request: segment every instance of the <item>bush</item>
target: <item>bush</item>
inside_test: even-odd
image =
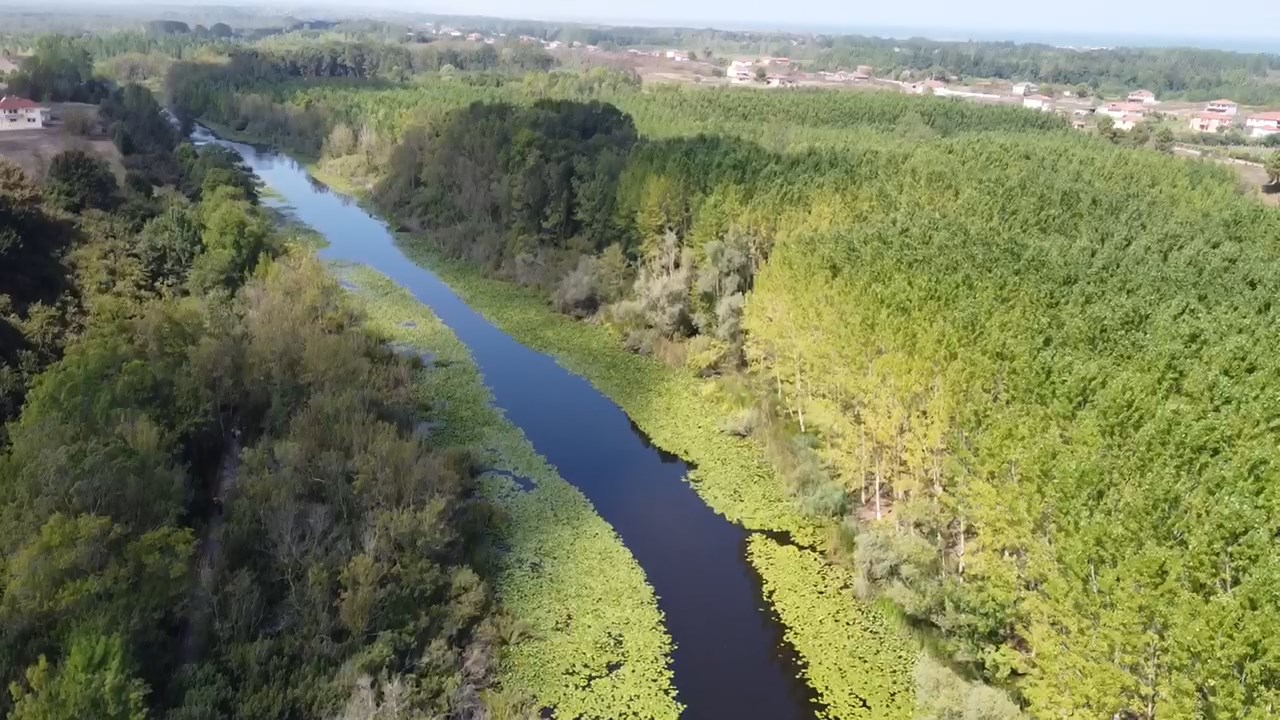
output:
[[[118,201],[119,186],[116,179],[106,162],[92,153],[81,150],[70,150],[61,153],[53,158],[48,171],[47,185],[50,195],[62,209],[77,213],[87,209],[111,209]]]
[[[587,317],[593,315],[601,305],[597,277],[597,260],[593,256],[585,255],[580,257],[576,268],[561,281],[553,296],[553,302],[558,311],[579,318]]]
[[[63,115],[63,126],[68,134],[80,136],[89,136],[93,134],[94,130],[95,122],[90,113],[85,110],[78,108],[74,108],[66,111]]]

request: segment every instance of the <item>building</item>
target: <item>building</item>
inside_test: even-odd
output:
[[[1012,84],[1012,94],[1016,96],[1024,96],[1039,93],[1039,87],[1036,83],[1028,82],[1021,82]]]
[[[867,65],[858,65],[855,69],[856,75],[860,75],[868,78],[874,75],[874,67]]]
[[[679,62],[683,62],[689,60],[689,55],[687,51],[673,50],[667,50],[665,53],[665,57]]]
[[[10,95],[0,98],[0,131],[44,128],[49,120],[49,110],[28,99]]]
[[[752,62],[743,60],[735,60],[730,63],[725,75],[732,81],[739,83],[747,83],[755,81],[755,68]]]
[[[1141,89],[1129,93],[1126,99],[1128,103],[1136,103],[1146,105],[1153,105],[1157,103],[1156,96],[1152,91]]]
[[[1141,103],[1127,102],[1112,102],[1100,107],[1096,111],[1097,114],[1106,115],[1116,120],[1120,120],[1123,116],[1131,114],[1142,115],[1147,114],[1150,110],[1148,106]]]
[[[923,95],[936,94],[945,94],[946,86],[943,82],[931,79],[921,82],[908,84],[906,88],[910,93]]]
[[[1133,130],[1139,123],[1144,121],[1144,116],[1136,113],[1128,113],[1115,120],[1113,126],[1116,130],[1127,131]]]
[[[465,40],[472,42],[479,42],[483,40],[484,36],[480,33],[476,32],[473,32],[466,35]]]
[[[773,76],[769,76],[766,80],[766,85],[769,87],[779,87],[783,88],[796,87],[798,83],[790,78],[775,75]]]
[[[1217,112],[1203,111],[1191,117],[1188,125],[1191,130],[1204,133],[1213,133],[1230,128],[1233,122],[1231,115],[1224,112]]]
[[[1042,112],[1052,112],[1055,108],[1055,103],[1053,99],[1047,96],[1038,94],[1024,97],[1022,104],[1024,108],[1036,110]]]
[[[1205,108],[1205,112],[1226,114],[1232,117],[1238,113],[1238,105],[1233,101],[1226,99],[1210,101]]]
[[[1248,118],[1245,123],[1246,131],[1250,137],[1261,138],[1280,133],[1280,112],[1265,112],[1253,115]]]

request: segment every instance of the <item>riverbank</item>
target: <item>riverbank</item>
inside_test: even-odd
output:
[[[363,266],[337,265],[333,270],[367,314],[369,326],[397,349],[423,358],[415,387],[420,402],[438,409],[444,418],[442,427],[419,429],[433,442],[470,448],[480,461],[482,491],[504,514],[497,541],[504,550],[496,561],[495,591],[503,610],[519,621],[498,663],[499,686],[533,697],[532,711],[553,707],[557,717],[598,717],[672,720],[681,713],[675,697],[670,666],[671,643],[653,592],[639,566],[612,528],[597,514],[586,498],[535,452],[525,435],[498,410],[466,348],[429,309],[383,276]]]

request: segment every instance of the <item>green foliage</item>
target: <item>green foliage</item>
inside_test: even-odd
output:
[[[68,101],[97,102],[106,92],[105,86],[99,81],[93,79],[93,69],[90,55],[78,40],[60,35],[52,35],[39,38],[31,55],[24,59],[20,70],[7,80],[8,91],[40,101]]]
[[[200,204],[200,217],[202,252],[192,265],[191,280],[193,287],[206,291],[219,287],[234,289],[253,271],[263,253],[271,247],[273,236],[271,225],[267,217],[255,208],[238,186],[213,184],[207,174],[203,189],[213,190]]]
[[[564,717],[674,718],[678,715],[669,665],[670,645],[655,598],[640,569],[611,528],[597,516],[587,500],[539,457],[522,433],[497,411],[466,349],[431,312],[385,278],[363,267],[343,269],[342,276],[353,285],[374,329],[413,353],[429,353],[432,361],[418,373],[414,393],[443,409],[442,426],[430,431],[433,441],[472,448],[484,469],[480,483],[485,496],[504,514],[498,532],[501,551],[494,588],[502,607],[517,623],[508,629],[511,643],[501,653],[497,677],[502,687],[529,695],[538,707],[550,707]],[[526,479],[533,487],[524,490],[509,477]]]
[[[145,685],[131,674],[123,642],[119,636],[103,636],[81,630],[70,642],[67,656],[59,668],[52,669],[44,656],[26,672],[26,686],[13,685],[15,704],[9,716],[15,720],[59,720],[63,718],[100,718],[104,720],[144,720],[147,716]]]
[[[54,157],[50,164],[46,183],[50,197],[61,208],[69,212],[78,213],[88,209],[110,210],[118,203],[119,186],[107,162],[92,152],[80,150],[67,150]]]
[[[109,125],[109,135],[123,155],[146,155],[151,156],[172,152],[177,142],[174,130],[162,113],[159,106],[150,90],[138,84],[128,84],[115,90],[102,101],[99,110],[101,116]]]
[[[1267,157],[1265,164],[1265,170],[1271,185],[1280,184],[1280,151],[1273,151]]]

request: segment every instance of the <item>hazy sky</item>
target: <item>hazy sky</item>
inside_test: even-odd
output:
[[[541,19],[663,22],[727,27],[756,26],[836,26],[844,28],[927,28],[932,30],[1005,31],[1034,30],[1048,33],[1122,35],[1280,37],[1280,4],[1257,2],[1231,10],[1212,10],[1190,0],[1058,0],[1027,2],[1019,0],[913,0],[909,2],[850,2],[838,0],[517,0],[370,0],[380,6],[413,11],[478,14]]]

